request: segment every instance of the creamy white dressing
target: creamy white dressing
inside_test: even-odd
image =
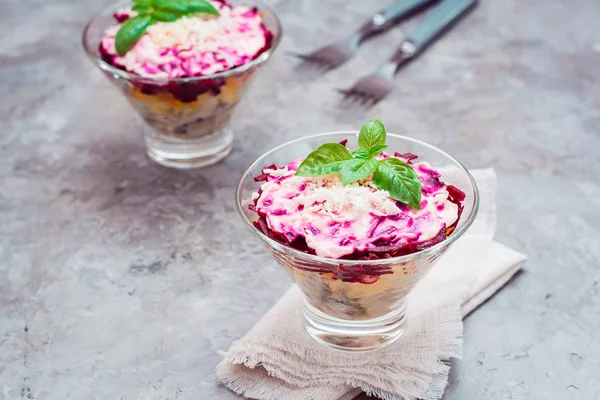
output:
[[[219,11],[220,17],[207,15],[185,16],[173,22],[158,22],[148,27],[146,32],[129,52],[122,57],[116,55],[115,38],[121,24],[109,27],[105,32],[101,45],[104,51],[113,57],[113,63],[123,67],[128,71],[144,76],[150,76],[160,78],[175,78],[193,76],[208,75],[242,65],[254,58],[267,43],[268,32],[262,23],[260,14],[246,6],[233,6],[214,1],[212,3]],[[122,10],[122,14],[135,15],[136,13],[130,10]]]
[[[413,166],[424,186],[420,210],[413,210],[393,200],[387,191],[377,189],[369,178],[363,181],[344,186],[337,175],[314,177],[304,177],[294,176],[299,159],[287,165],[276,169],[266,169],[262,172],[268,176],[268,181],[261,186],[261,193],[253,195],[258,213],[265,216],[269,229],[290,239],[303,235],[307,244],[317,255],[332,258],[339,258],[357,251],[361,252],[376,248],[376,242],[386,241],[399,245],[410,243],[423,243],[435,237],[445,228],[452,225],[458,218],[458,206],[449,200],[446,185],[427,185],[428,179],[437,174],[427,163],[418,163]]]

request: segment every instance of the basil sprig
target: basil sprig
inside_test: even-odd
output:
[[[132,48],[143,35],[148,27],[154,23],[159,22],[172,22],[184,16],[201,13],[219,16],[219,12],[211,3],[206,0],[133,0],[134,5],[131,9],[139,14],[129,19],[122,24],[115,38],[115,47],[118,55],[123,56]]]
[[[325,143],[308,155],[298,168],[295,175],[309,177],[320,176],[332,174],[339,174],[344,185],[364,179],[373,174],[373,183],[378,189],[389,191],[390,197],[403,203],[416,210],[420,209],[422,183],[411,165],[397,158],[392,157],[379,160],[374,158],[389,147],[386,144],[386,133],[384,125],[379,120],[370,120],[362,126],[358,138],[359,149],[351,153],[341,143]]]

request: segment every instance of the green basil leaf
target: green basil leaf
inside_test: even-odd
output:
[[[185,1],[171,0],[152,0],[153,6],[158,9],[185,14],[189,13],[190,11]]]
[[[370,157],[374,157],[379,156],[382,152],[388,148],[388,146],[384,144],[380,144],[372,147],[368,153]]]
[[[353,158],[361,158],[363,159],[370,158],[370,155],[368,150],[364,149],[358,149],[351,153]]]
[[[342,145],[338,143],[325,143],[314,151],[310,153],[298,168],[295,175],[308,177],[326,175],[335,173],[339,173],[340,166],[343,162],[352,158],[348,150]]]
[[[151,0],[154,7],[163,11],[167,11],[185,15],[197,13],[204,13],[219,16],[219,12],[210,2],[203,0]]]
[[[132,7],[132,10],[137,12],[139,14],[146,14],[150,13],[153,9],[150,5],[134,5],[136,6]]]
[[[134,4],[142,6],[151,7],[151,0],[132,0]]]
[[[370,151],[374,146],[379,145],[384,145],[386,141],[386,133],[384,125],[379,121],[374,119],[366,122],[361,128],[359,134],[358,141],[359,147]]]
[[[162,21],[168,21],[166,22],[174,21],[172,15],[177,15],[178,18],[185,15],[189,15],[197,13],[204,13],[218,16],[219,14],[218,10],[209,2],[204,0],[152,0],[152,5],[158,14],[156,18]],[[166,13],[170,13],[169,17]]]
[[[115,42],[116,51],[119,56],[124,56],[136,43],[144,34],[148,26],[152,24],[153,20],[150,15],[139,15],[125,21],[120,28],[116,35]]]
[[[194,13],[203,13],[218,16],[220,15],[218,11],[210,2],[203,0],[180,0],[182,3],[187,5],[189,12]]]
[[[171,22],[175,21],[183,16],[183,14],[166,10],[159,9],[155,9],[152,13],[152,17],[156,20],[162,22]]]
[[[380,189],[387,190],[392,198],[408,205],[415,210],[420,210],[421,194],[422,184],[414,169],[408,164],[396,158],[387,158],[378,162],[378,165],[373,177],[373,183]]]
[[[344,185],[366,178],[373,173],[377,169],[378,165],[378,161],[374,159],[370,158],[353,158],[342,163],[340,168],[341,180]]]

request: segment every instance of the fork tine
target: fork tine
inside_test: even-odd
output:
[[[355,95],[353,86],[352,88],[342,89],[340,88],[336,89],[343,97],[343,98],[347,100],[351,99]]]
[[[292,55],[304,61],[316,61],[316,60],[312,55],[308,54],[294,53],[289,53]]]
[[[357,106],[361,106],[362,104],[362,97],[360,93],[356,91],[352,91],[350,96],[349,98],[352,105]]]
[[[304,62],[310,62],[320,64],[320,62],[318,62],[318,60],[309,54],[295,53],[291,53],[290,51],[289,55],[293,56],[299,59]]]
[[[317,49],[309,53],[301,53],[303,54],[294,53],[294,55],[305,61],[313,62],[323,64],[332,69],[339,66],[350,59],[355,53],[358,46],[358,42],[355,37],[352,37]]]
[[[327,65],[315,59],[309,57],[309,55],[303,54],[296,54],[294,55],[304,62],[297,64],[295,68],[298,70],[311,71],[315,72],[322,73],[329,71],[331,69]]]
[[[392,84],[387,77],[381,75],[379,71],[371,75],[359,79],[347,92],[354,96],[360,96],[362,104],[372,106],[384,99],[389,94],[392,89]]]
[[[341,62],[340,63],[341,57],[332,51],[330,52],[322,52],[318,54],[313,54],[314,60],[326,65],[330,68],[334,68],[338,66]]]
[[[352,90],[352,88],[347,88],[349,89],[336,89],[342,96],[342,103],[347,103],[351,104],[353,102],[354,98]]]
[[[354,87],[347,89],[343,89],[337,90],[344,95],[343,100],[347,103],[353,106],[360,106],[362,103],[362,97],[361,93],[357,91]]]
[[[366,95],[364,104],[363,104],[365,108],[371,108],[381,100],[377,98],[371,96],[367,96]]]
[[[360,81],[352,87],[348,89],[338,89],[338,91],[344,95],[344,99],[351,104],[357,105],[370,108],[379,101],[375,94],[364,90],[359,88]]]
[[[311,59],[310,60],[315,62],[327,68],[332,68],[334,67],[334,63],[330,60],[325,57],[315,57]]]
[[[334,65],[331,61],[326,58],[315,55],[309,54],[296,54],[296,58],[297,57],[306,62],[323,67],[330,69],[334,67]]]
[[[320,59],[311,54],[294,53],[293,55],[296,56],[296,57],[306,61],[319,61]]]
[[[373,97],[371,97],[371,94],[364,92],[359,92],[360,96],[360,102],[361,106],[365,106],[365,107],[369,105],[373,102]]]

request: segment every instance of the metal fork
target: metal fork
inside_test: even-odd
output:
[[[478,0],[442,0],[425,18],[415,29],[407,39],[402,42],[399,48],[387,62],[381,66],[373,73],[357,81],[351,88],[338,90],[349,99],[353,99],[364,104],[373,104],[379,102],[392,91],[396,72],[405,64],[418,56],[435,39],[441,35],[451,23],[455,21],[475,4]]]
[[[329,45],[325,46],[307,54],[297,53],[291,53],[306,61],[313,62],[330,69],[336,68],[347,61],[354,56],[357,51],[360,44],[366,39],[374,35],[382,32],[388,29],[400,20],[410,15],[421,8],[430,4],[438,0],[400,0],[395,2],[383,10],[375,14],[356,31],[348,37]]]

